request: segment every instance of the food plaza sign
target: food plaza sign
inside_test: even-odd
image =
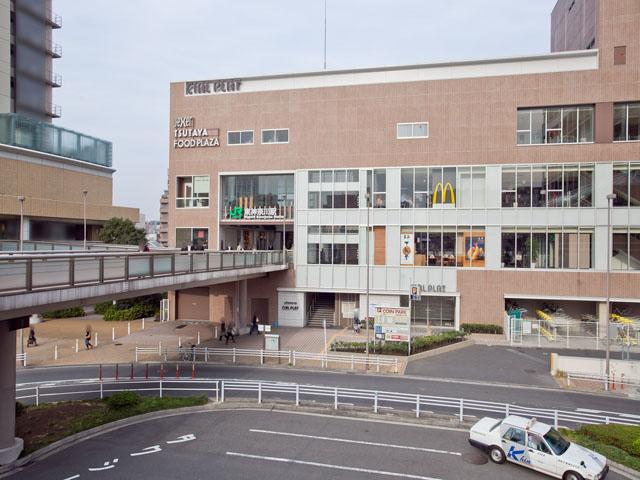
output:
[[[217,80],[210,80],[185,82],[185,96],[200,95],[206,95],[227,93],[239,91],[242,83],[241,79],[221,79]]]
[[[174,139],[173,146],[177,149],[186,148],[209,147],[220,147],[219,134],[219,129],[196,128],[194,117],[183,116],[175,118],[174,129]]]
[[[262,220],[283,219],[284,215],[279,214],[276,207],[243,208],[238,206],[231,209],[227,218],[235,220]]]

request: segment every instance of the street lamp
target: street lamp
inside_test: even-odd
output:
[[[87,223],[86,206],[86,202],[88,191],[89,190],[84,190],[82,191],[83,195],[83,250],[86,251],[87,249]]]
[[[20,218],[19,245],[19,249],[22,253],[23,249],[23,238],[24,232],[23,228],[24,212],[23,205],[24,207],[25,196],[18,196],[18,200],[20,204]]]
[[[285,244],[286,236],[286,218],[287,210],[286,201],[284,202],[283,211],[283,224],[282,245],[282,254],[283,258],[282,262],[284,266],[286,263],[286,248]]]
[[[610,281],[611,259],[612,254],[611,247],[611,209],[613,201],[616,199],[616,194],[611,193],[606,196],[608,213],[607,236],[607,262],[606,285],[606,355],[605,366],[607,381],[609,383],[610,369]]]
[[[366,333],[367,338],[366,345],[367,367],[369,363],[369,355],[370,331],[369,324],[370,296],[370,241],[369,237],[370,223],[370,194],[368,191],[365,195],[366,200],[367,216],[366,250],[366,304],[365,311]]]

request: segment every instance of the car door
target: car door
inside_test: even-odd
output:
[[[527,434],[527,452],[531,462],[531,466],[547,473],[556,474],[557,470],[557,459],[542,437],[529,431]]]
[[[530,464],[529,455],[527,451],[525,441],[526,435],[524,430],[516,427],[509,427],[502,436],[502,444],[507,460],[517,463],[522,463],[528,465]]]

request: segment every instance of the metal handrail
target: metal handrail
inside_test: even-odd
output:
[[[265,394],[286,394],[298,406],[304,397],[314,400],[314,405],[321,403],[332,405],[336,411],[340,406],[347,408],[346,401],[363,402],[377,414],[380,409],[393,405],[399,409],[411,409],[417,418],[427,409],[432,411],[437,408],[449,411],[461,422],[472,413],[496,414],[500,417],[516,414],[523,416],[550,420],[556,428],[561,424],[607,424],[640,425],[640,416],[617,412],[612,412],[607,415],[578,411],[531,407],[463,398],[442,397],[419,394],[291,383],[271,381],[203,378],[177,379],[156,377],[140,379],[110,380],[97,378],[27,383],[16,385],[17,400],[32,400],[37,405],[45,398],[61,398],[94,394],[103,398],[109,394],[121,391],[157,392],[161,398],[165,391],[215,392],[216,402],[225,402],[232,393],[252,393],[257,395],[258,403],[262,403]]]
[[[282,251],[192,251],[188,252],[111,252],[44,255],[37,254],[0,255],[0,296],[20,294],[37,291],[95,285],[132,280],[228,270],[255,268],[266,265],[282,266]],[[57,270],[45,271],[43,266],[58,268]],[[117,265],[108,265],[114,260],[120,260]],[[11,275],[15,278],[14,285],[11,285]]]

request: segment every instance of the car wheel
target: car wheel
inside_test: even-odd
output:
[[[505,454],[504,452],[501,448],[496,446],[492,446],[489,450],[489,456],[492,461],[497,464],[501,464],[505,462]]]
[[[563,477],[563,480],[583,480],[583,477],[579,474],[575,472],[571,471],[567,472],[566,472]]]

